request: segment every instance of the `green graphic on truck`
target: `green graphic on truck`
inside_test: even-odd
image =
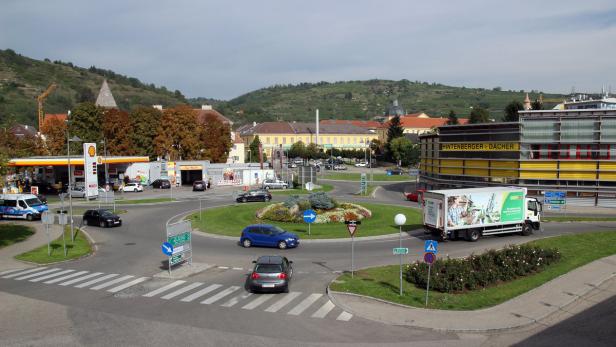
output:
[[[447,199],[447,227],[453,228],[471,225],[482,225],[505,222],[512,222],[524,220],[524,193],[520,191],[513,192],[481,192],[468,194],[449,196]]]

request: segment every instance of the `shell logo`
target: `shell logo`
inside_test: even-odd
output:
[[[89,146],[88,149],[88,154],[90,157],[94,157],[96,154],[96,148],[93,146]]]
[[[98,156],[97,159],[97,164],[102,164],[102,157]]]

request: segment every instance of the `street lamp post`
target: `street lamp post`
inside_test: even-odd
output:
[[[79,137],[75,136],[72,138],[69,137],[69,132],[67,127],[67,146],[68,168],[68,174],[69,180],[68,184],[69,202],[70,224],[71,242],[74,242],[74,224],[73,215],[71,187],[72,187],[72,180],[73,180],[72,176],[71,167],[70,146],[70,142],[81,142],[81,139]],[[70,116],[70,111],[69,114]]]
[[[397,214],[394,219],[395,223],[395,224],[399,226],[399,248],[402,248],[402,225],[404,225],[406,221],[406,218],[404,214]],[[399,289],[399,295],[401,296],[403,292],[402,287],[402,262],[403,256],[404,255],[400,254],[400,260],[399,281],[400,284]]]

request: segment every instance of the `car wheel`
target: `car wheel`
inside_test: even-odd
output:
[[[287,243],[284,241],[280,241],[278,244],[278,248],[281,249],[286,249],[287,247]]]
[[[28,221],[32,221],[34,219],[32,214],[27,214],[26,216],[26,220]]]
[[[251,240],[247,239],[244,239],[243,243],[242,241],[242,246],[246,248],[252,247],[251,246]]]
[[[247,199],[246,198],[242,198],[242,202],[245,203],[247,202]]]
[[[264,197],[264,202],[268,202],[270,200],[269,197]]]
[[[99,225],[101,228],[105,228],[106,227],[106,223],[104,221],[100,221]]]
[[[138,190],[137,188],[136,188],[132,191],[136,193]]]

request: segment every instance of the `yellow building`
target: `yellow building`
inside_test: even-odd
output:
[[[377,134],[369,129],[350,124],[320,124],[319,129],[319,135],[317,138],[317,131],[315,123],[283,122],[266,122],[243,127],[238,130],[247,149],[257,135],[258,135],[263,147],[265,153],[270,157],[274,148],[289,149],[292,144],[301,141],[307,145],[314,143],[323,148],[354,149],[363,149],[368,147],[371,140],[379,138]]]

